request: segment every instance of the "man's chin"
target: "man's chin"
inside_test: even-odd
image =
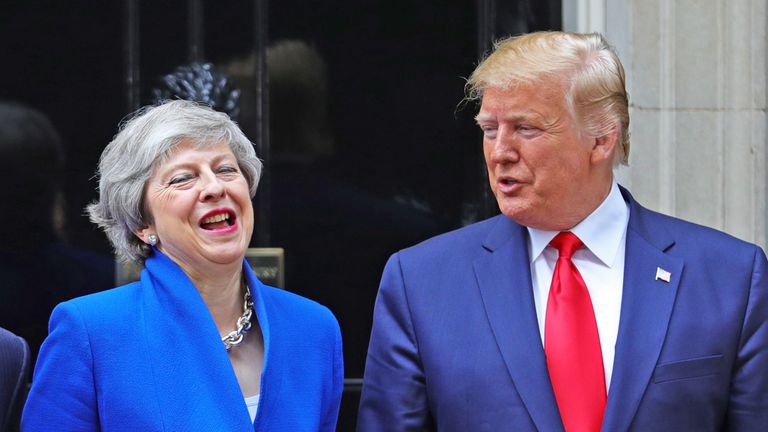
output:
[[[560,231],[556,225],[553,219],[542,214],[542,212],[532,212],[529,208],[512,207],[509,206],[501,208],[501,213],[518,224],[524,226],[531,228],[549,231]]]
[[[500,203],[499,207],[502,214],[515,222],[519,224],[528,226],[526,222],[529,222],[532,216],[524,209],[517,206],[505,205],[502,203]]]

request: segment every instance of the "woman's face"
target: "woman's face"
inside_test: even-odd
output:
[[[168,158],[157,167],[145,186],[145,204],[153,222],[136,234],[146,242],[148,234],[155,233],[159,237],[158,248],[176,262],[191,276],[197,275],[214,265],[240,265],[251,238],[253,227],[253,213],[248,184],[239,167],[236,158],[226,143],[220,143],[198,148],[190,143],[182,142],[173,149]]]

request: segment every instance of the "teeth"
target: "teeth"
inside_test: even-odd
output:
[[[504,179],[503,182],[507,184],[512,184],[516,183],[516,181],[512,179]]]
[[[224,213],[209,217],[203,220],[202,223],[205,224],[220,222],[226,220],[228,220],[230,217],[229,213]]]

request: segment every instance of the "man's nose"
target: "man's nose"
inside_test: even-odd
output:
[[[519,143],[515,136],[514,132],[511,128],[503,127],[498,128],[495,139],[486,143],[490,148],[488,154],[489,161],[492,161],[497,163],[512,162],[516,162],[519,158]]]

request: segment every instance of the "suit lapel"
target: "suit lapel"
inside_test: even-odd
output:
[[[500,216],[496,225],[485,241],[484,246],[490,253],[474,262],[474,267],[485,310],[497,344],[517,390],[537,428],[541,430],[554,431],[563,430],[548,374],[536,316],[531,282],[526,230],[505,217]]]
[[[630,219],[627,231],[623,292],[617,343],[611,383],[603,426],[603,431],[628,430],[638,408],[640,401],[651,378],[663,344],[684,265],[682,260],[664,253],[675,242],[659,222],[650,220],[653,216],[651,212],[639,206],[625,190],[621,190],[630,205]],[[668,282],[656,278],[657,268],[671,273]]]

